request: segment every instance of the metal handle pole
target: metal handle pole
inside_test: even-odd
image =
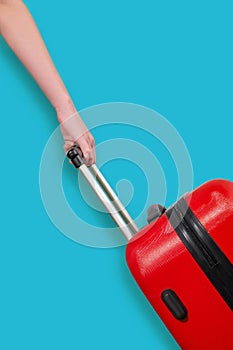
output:
[[[139,231],[139,229],[134,221],[125,208],[105,178],[96,165],[97,164],[93,164],[90,168],[92,171],[96,179],[105,191],[109,198],[113,203],[115,207],[122,216],[125,222],[129,226],[133,233],[135,233]]]
[[[114,204],[111,200],[110,201],[108,196],[98,182],[85,164],[84,164],[79,167],[79,170],[95,193],[107,210],[107,211],[111,216],[123,234],[128,241],[132,238],[133,234],[130,227],[126,223],[121,215],[114,205]]]
[[[131,217],[128,213],[125,208],[116,195],[104,177],[101,173],[96,165],[93,165],[89,168],[86,166],[78,148],[74,147],[68,152],[67,157],[71,160],[75,167],[79,169],[83,176],[107,210],[127,240],[132,239],[133,234],[139,231],[139,229],[136,225]]]

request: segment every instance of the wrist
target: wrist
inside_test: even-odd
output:
[[[55,108],[57,115],[57,116],[59,123],[61,123],[65,121],[68,118],[76,113],[77,113],[77,111],[70,97],[65,97],[64,100],[60,101],[59,106],[56,106]]]

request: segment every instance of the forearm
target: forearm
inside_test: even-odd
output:
[[[72,102],[68,92],[63,83],[52,61],[41,36],[33,19],[23,2],[19,0],[0,0],[0,32],[8,44],[36,81],[42,90],[56,110],[60,121],[65,119],[76,112],[75,107]]]
[[[61,123],[61,130],[65,143],[64,147],[66,152],[75,144],[79,144],[82,150],[86,164],[91,166],[95,161],[95,154],[94,141],[93,137],[90,133],[80,117],[51,59],[34,21],[26,7],[20,0],[0,0],[0,32],[8,44],[31,74],[56,110],[58,118]]]

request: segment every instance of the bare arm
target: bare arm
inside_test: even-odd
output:
[[[75,107],[65,86],[54,65],[37,27],[30,13],[22,1],[18,0],[0,0],[0,32],[8,44],[36,81],[55,109],[61,126],[61,130],[65,141],[65,151],[74,143],[78,143],[81,147],[88,165],[92,164],[95,160],[94,141],[92,136],[81,119]]]

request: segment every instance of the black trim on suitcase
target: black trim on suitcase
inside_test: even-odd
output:
[[[233,312],[233,266],[229,260],[219,247],[214,241],[201,223],[189,207],[184,197],[182,197],[175,205],[167,210],[166,214],[171,224],[182,241],[213,285],[231,309]]]

